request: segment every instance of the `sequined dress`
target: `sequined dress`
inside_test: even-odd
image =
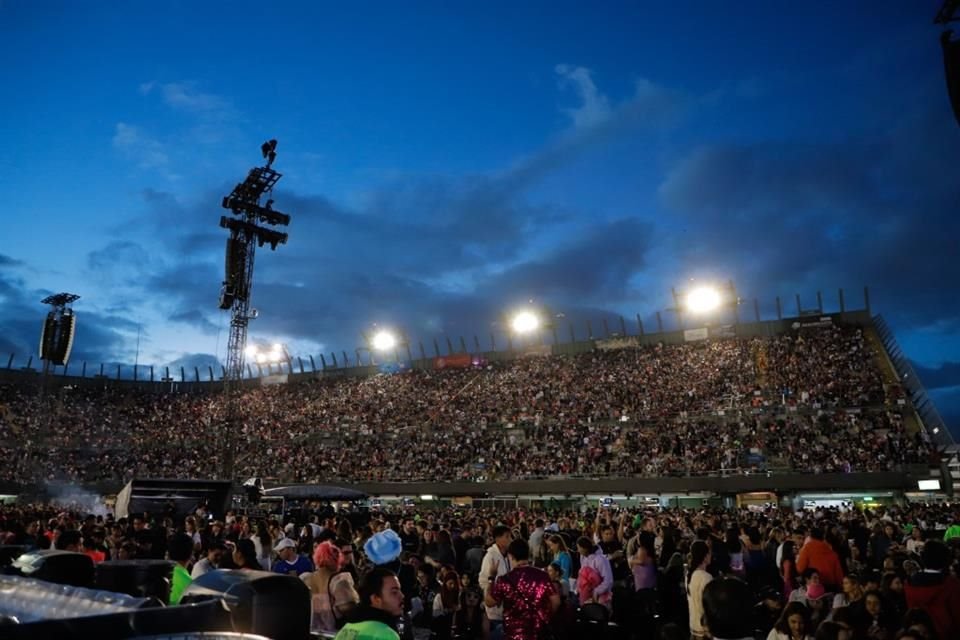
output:
[[[548,575],[542,570],[528,566],[515,568],[497,580],[491,588],[491,595],[503,603],[504,634],[505,640],[539,640],[545,637],[552,613],[550,599],[554,592],[554,587]]]

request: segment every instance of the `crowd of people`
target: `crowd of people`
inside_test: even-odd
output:
[[[860,329],[832,326],[761,339],[722,339],[693,343],[595,351],[573,356],[525,357],[469,369],[419,370],[365,377],[320,377],[308,381],[250,389],[230,402],[223,393],[163,393],[108,384],[67,386],[39,394],[35,385],[0,384],[0,456],[20,462],[0,468],[0,481],[124,481],[134,477],[199,478],[217,476],[224,470],[227,442],[236,452],[236,476],[262,476],[284,481],[490,480],[564,476],[687,475],[742,469],[817,472],[882,471],[929,460],[929,448],[921,434],[906,432],[899,386],[885,383],[877,357]]]
[[[960,505],[904,504],[878,507],[795,511],[770,505],[740,509],[587,508],[555,512],[539,508],[497,511],[463,506],[345,513],[317,505],[256,519],[240,513],[208,514],[203,507],[182,519],[157,514],[115,519],[42,504],[0,507],[0,543],[81,551],[95,560],[166,557],[176,563],[168,603],[177,604],[193,579],[217,569],[266,570],[299,577],[311,591],[312,629],[342,638],[394,638],[552,640],[601,636],[599,629],[615,629],[622,638],[687,638],[795,640],[951,640],[960,636]]]

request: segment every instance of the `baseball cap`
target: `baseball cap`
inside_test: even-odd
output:
[[[289,538],[283,538],[278,541],[273,550],[278,553],[283,550],[289,548],[296,548],[296,543]]]

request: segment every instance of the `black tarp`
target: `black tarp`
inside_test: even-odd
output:
[[[354,501],[365,500],[368,496],[365,492],[353,489],[331,485],[307,484],[296,484],[269,488],[264,490],[264,497],[281,497],[288,500],[324,500],[331,501],[335,500]]]

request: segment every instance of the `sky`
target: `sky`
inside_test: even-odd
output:
[[[778,3],[546,2],[186,2],[128,3],[0,0],[0,135],[0,186],[4,195],[0,249],[0,354],[15,353],[18,364],[35,352],[47,293],[65,291],[81,294],[72,362],[204,366],[224,360],[230,317],[217,309],[226,232],[218,227],[221,200],[260,158],[260,143],[278,139],[276,208],[292,215],[289,244],[256,254],[251,340],[284,343],[297,356],[353,350],[373,326],[398,328],[414,341],[500,334],[506,311],[531,300],[577,326],[641,314],[649,330],[655,312],[672,306],[671,289],[695,282],[730,281],[770,319],[777,295],[792,309],[797,292],[808,309],[822,290],[826,310],[837,309],[837,290],[844,287],[848,307],[860,307],[868,284],[872,311],[886,318],[951,428],[960,435],[960,305],[955,295],[960,249],[960,131],[949,107],[934,16],[940,2],[843,2]]]

